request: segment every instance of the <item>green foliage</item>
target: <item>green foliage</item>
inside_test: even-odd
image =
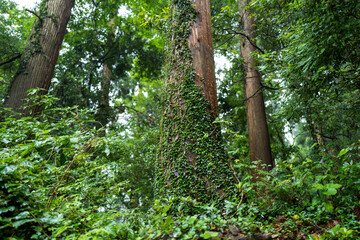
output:
[[[48,95],[37,101],[47,106],[40,118],[7,118],[0,124],[1,143],[0,182],[1,236],[29,239],[39,239],[56,237],[67,238],[73,238],[80,235],[89,236],[97,235],[108,236],[116,236],[114,232],[122,229],[113,229],[119,216],[119,211],[136,204],[144,209],[153,195],[151,186],[143,184],[144,181],[148,182],[152,175],[151,165],[152,157],[141,152],[150,147],[148,141],[145,148],[134,148],[134,144],[139,144],[139,140],[125,139],[117,132],[124,127],[120,125],[113,125],[111,129],[107,129],[106,136],[100,137],[102,129],[96,131],[91,128],[93,121],[91,112],[74,107],[64,108],[52,108],[50,104],[55,104],[56,100]],[[142,142],[149,138],[143,135]]]
[[[0,59],[0,63],[9,62],[5,64],[0,66],[0,97],[2,100],[6,96],[8,88],[8,84],[5,84],[11,82],[13,76],[17,70],[19,59],[12,61],[10,60],[22,53],[32,25],[34,17],[30,16],[29,13],[24,10],[19,10],[14,2],[7,0],[0,0],[0,50],[1,54]]]
[[[139,89],[145,88],[152,81],[158,81],[163,57],[161,53],[162,42],[160,37],[154,37],[157,31],[152,31],[150,36],[149,30],[142,27],[138,16],[126,9],[125,1],[90,1],[84,0],[77,2],[73,10],[73,15],[68,24],[68,33],[65,37],[62,52],[59,59],[55,74],[56,81],[51,88],[51,92],[60,98],[60,106],[72,106],[75,102],[78,106],[102,110],[107,115],[107,122],[111,122],[119,110],[111,106],[114,101],[130,101]],[[100,99],[102,92],[100,88],[103,75],[103,68],[105,62],[111,70],[109,94],[112,98],[106,110],[101,104]],[[111,20],[115,21],[112,27],[108,24]]]
[[[252,182],[251,170],[255,168],[248,159],[248,145],[243,88],[242,65],[238,37],[242,30],[238,22],[237,1],[212,1],[214,41],[218,52],[226,56],[232,63],[232,67],[221,72],[219,83],[220,118],[214,121],[207,111],[208,103],[203,99],[201,91],[193,84],[194,74],[187,38],[196,13],[189,0],[174,0],[175,8],[170,8],[167,1],[100,1],[78,0],[73,12],[51,90],[60,100],[50,96],[36,97],[36,90],[30,91],[35,97],[28,103],[42,106],[43,112],[36,117],[19,118],[6,109],[1,109],[0,138],[0,239],[225,239],[238,232],[237,237],[269,234],[280,239],[359,239],[360,220],[359,107],[359,2],[355,0],[337,1],[274,1],[262,0],[252,1],[251,8],[255,11],[257,44],[264,52],[255,54],[263,80],[267,111],[267,116],[276,166],[271,172],[261,172],[262,178],[256,183]],[[18,8],[10,1],[0,0],[0,62],[7,61],[17,53],[21,53],[35,17]],[[94,110],[98,108],[102,65],[106,61],[112,66],[113,76],[110,93],[113,102],[111,120],[107,127],[95,130]],[[19,62],[15,61],[0,67],[0,81],[10,82]],[[165,46],[168,64],[163,71],[167,81],[165,88],[167,92],[160,97],[161,83],[159,79]],[[109,31],[114,33],[115,45],[108,44]],[[294,136],[292,145],[285,138],[285,132]],[[189,154],[195,154],[196,164],[189,164]],[[119,10],[127,7],[129,15],[119,15]],[[164,32],[174,41],[164,42]],[[160,130],[160,115],[164,110],[165,114]],[[115,18],[115,27],[111,28],[108,21]],[[1,84],[0,91],[5,93],[6,84]],[[163,110],[156,104],[162,98]],[[219,197],[218,190],[224,191],[223,198]],[[218,138],[220,129],[225,139]],[[161,133],[162,139],[159,153],[159,137]]]
[[[258,35],[259,41],[268,51],[260,57],[262,72],[267,79],[285,90],[282,99],[286,98],[286,101],[281,101],[279,115],[281,119],[285,119],[291,124],[297,124],[305,120],[307,124],[307,130],[313,139],[320,135],[323,143],[312,142],[318,144],[324,151],[337,153],[345,146],[358,140],[359,136],[357,124],[357,114],[353,114],[358,107],[359,55],[358,56],[359,46],[354,43],[359,41],[359,35],[355,29],[360,29],[359,22],[356,17],[359,13],[359,2],[350,0],[343,3],[327,1],[291,1],[287,2],[275,1],[254,1],[252,6],[256,12]]]

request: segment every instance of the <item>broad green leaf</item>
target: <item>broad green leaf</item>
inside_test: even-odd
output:
[[[13,173],[14,171],[18,169],[18,166],[14,165],[9,165],[11,166],[7,166],[1,171],[2,172],[0,173],[5,175]]]
[[[314,184],[313,187],[313,189],[318,190],[323,189],[324,186],[321,184]]]
[[[337,192],[337,190],[333,188],[330,188],[326,189],[326,191],[322,191],[323,194],[328,195],[335,195]]]
[[[338,157],[340,157],[346,154],[350,149],[343,149],[339,152]]]
[[[326,184],[325,183],[324,188],[332,188],[336,189],[341,187],[343,185],[339,184],[335,184],[329,183],[330,184]]]
[[[22,225],[29,222],[33,222],[36,220],[32,219],[22,219],[24,220],[20,220],[13,223],[13,227],[16,229]]]
[[[18,219],[16,220],[21,219],[28,217],[30,214],[28,211],[23,211],[25,212],[22,212],[15,217],[15,219]]]
[[[9,206],[11,207],[1,208],[0,209],[0,214],[5,213],[9,211],[14,211],[15,209],[15,207],[13,206]]]

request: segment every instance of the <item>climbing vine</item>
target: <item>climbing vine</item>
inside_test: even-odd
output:
[[[174,0],[170,18],[169,18],[167,64],[165,68],[165,80],[163,101],[164,109],[162,124],[160,155],[157,176],[157,187],[161,195],[190,196],[203,202],[218,201],[236,193],[234,178],[229,166],[218,126],[214,123],[209,110],[211,105],[205,98],[199,86],[195,84],[196,73],[193,67],[193,58],[188,43],[191,28],[197,17],[197,11],[189,0]]]

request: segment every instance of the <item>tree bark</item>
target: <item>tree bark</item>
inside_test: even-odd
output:
[[[173,0],[172,23],[170,29],[168,57],[166,70],[167,74],[165,82],[164,111],[161,128],[160,159],[157,177],[158,191],[163,195],[190,196],[203,202],[207,202],[212,199],[224,198],[234,193],[234,177],[231,171],[222,140],[219,126],[213,122],[218,117],[218,108],[213,53],[210,16],[210,0]]]
[[[212,116],[214,121],[218,117],[219,111],[217,96],[217,92],[215,72],[214,59],[213,42],[211,30],[211,19],[210,0],[192,0],[192,2],[196,7],[198,14],[196,20],[191,29],[191,33],[188,39],[193,59],[193,67],[196,73],[195,79],[195,83],[201,90],[206,100],[210,103],[208,111]]]
[[[95,118],[99,124],[96,126],[101,127],[102,127],[106,125],[109,122],[110,118],[110,107],[109,103],[110,97],[109,99],[110,88],[112,73],[111,64],[110,60],[106,60],[103,64],[103,73],[101,81],[101,85],[100,96],[97,112],[95,116]],[[110,49],[114,43],[114,39],[115,35],[114,34],[113,29],[115,25],[115,20],[116,19],[112,18],[109,23],[110,30],[109,31],[107,38],[107,45]]]
[[[269,170],[275,166],[272,158],[270,144],[268,128],[266,118],[264,100],[262,90],[261,75],[256,69],[256,63],[252,55],[256,50],[254,42],[255,36],[255,28],[254,26],[255,22],[253,17],[251,17],[251,12],[246,8],[248,4],[246,0],[238,0],[240,16],[244,29],[244,33],[247,37],[241,35],[241,53],[243,58],[246,77],[245,87],[247,114],[247,119],[250,155],[251,162],[260,161],[257,165],[258,169]],[[264,163],[266,167],[261,167]],[[255,172],[252,174],[256,176]]]
[[[31,114],[35,114],[40,111],[40,105],[33,108],[24,108],[26,98],[29,97],[27,91],[34,88],[40,88],[45,90],[39,92],[41,95],[45,94],[49,88],[64,36],[66,32],[66,27],[71,15],[71,10],[74,4],[75,0],[43,0],[40,6],[40,11],[32,29],[30,36],[17,73],[12,82],[8,93],[9,97],[5,101],[4,106],[11,108],[16,112],[26,116]]]

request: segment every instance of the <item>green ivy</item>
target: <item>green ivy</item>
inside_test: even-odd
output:
[[[196,73],[193,68],[193,61],[188,42],[190,30],[198,14],[190,0],[175,0],[169,20],[169,41],[167,65],[165,69],[165,81],[163,101],[164,111],[161,127],[161,136],[160,157],[157,175],[157,186],[161,195],[190,196],[202,202],[219,201],[235,193],[235,181],[228,161],[228,157],[224,150],[224,146],[219,127],[209,112],[209,102],[205,99],[201,90],[195,83]]]

